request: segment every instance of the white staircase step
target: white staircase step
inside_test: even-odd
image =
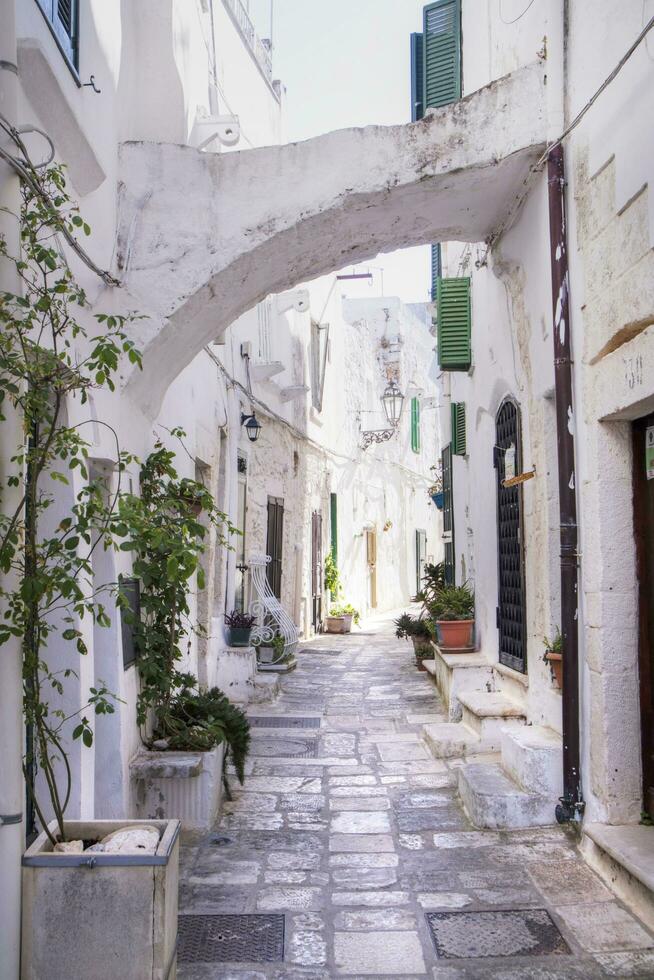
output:
[[[595,823],[584,824],[581,851],[589,864],[621,899],[640,916],[650,929],[654,929],[654,827],[643,825],[607,825]]]
[[[422,730],[423,737],[436,758],[449,758],[462,757],[469,753],[485,751],[479,736],[461,723],[440,723],[436,724],[423,725]]]
[[[433,676],[435,676],[436,670],[436,665],[435,660],[423,660],[422,663],[423,666],[426,671]]]
[[[437,646],[432,670],[430,670],[447,709],[450,721],[457,721],[461,719],[462,711],[458,696],[461,691],[488,690],[492,685],[492,665],[481,653],[450,653]]]
[[[250,703],[258,704],[263,703],[268,703],[274,700],[281,691],[280,674],[269,673],[271,674],[257,674],[252,692],[249,699]]]
[[[527,791],[546,795],[556,799],[563,794],[562,777],[562,742],[560,736],[551,729],[543,726],[528,725],[504,729],[501,739],[502,767],[510,778]]]
[[[462,707],[462,723],[477,733],[489,751],[500,751],[502,732],[508,727],[518,727],[526,724],[526,711],[524,707],[501,692],[469,691],[460,693],[458,697]]]
[[[514,829],[548,825],[555,823],[555,812],[556,798],[525,791],[510,779],[500,765],[486,764],[469,764],[458,769],[458,786],[461,800],[472,823],[477,827],[485,829]]]

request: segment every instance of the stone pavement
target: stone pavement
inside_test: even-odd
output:
[[[254,727],[246,784],[227,805],[213,834],[187,842],[182,853],[180,916],[192,916],[181,923],[179,980],[362,977],[428,977],[437,980],[468,980],[491,977],[506,980],[589,980],[602,977],[654,977],[654,938],[585,865],[575,849],[574,839],[560,827],[503,833],[473,830],[454,792],[457,761],[433,760],[421,737],[421,724],[444,720],[434,686],[427,675],[416,670],[409,645],[395,640],[388,616],[347,637],[325,635],[303,646],[297,670],[284,679],[282,696],[271,708],[252,708],[252,714],[273,716],[282,727]],[[311,727],[298,727],[291,719],[308,719]],[[205,929],[187,942],[191,927]],[[199,920],[201,914],[224,916],[214,920]],[[235,939],[226,952],[225,939]]]

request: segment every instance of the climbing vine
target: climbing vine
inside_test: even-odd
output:
[[[67,194],[63,168],[54,165],[38,172],[25,161],[29,179],[22,182],[20,215],[21,255],[9,256],[5,240],[0,239],[0,257],[16,266],[18,291],[0,293],[0,422],[6,432],[16,432],[11,419],[18,416],[20,433],[16,445],[9,447],[8,471],[0,485],[0,569],[4,577],[0,592],[4,613],[0,623],[0,645],[17,636],[22,642],[24,712],[29,734],[24,764],[26,783],[38,817],[52,841],[64,838],[64,816],[71,792],[72,776],[63,742],[69,736],[91,746],[94,732],[88,715],[112,713],[114,696],[103,684],[90,688],[81,708],[67,713],[63,706],[65,681],[77,673],[72,666],[52,671],[48,664],[48,645],[54,636],[82,657],[87,653],[85,620],[102,627],[110,624],[106,604],[114,585],[94,581],[92,552],[112,547],[119,534],[117,502],[120,490],[90,472],[88,446],[82,425],[72,421],[76,404],[85,405],[93,388],[113,391],[121,357],[141,366],[141,355],[125,332],[130,317],[98,314],[91,332],[79,320],[93,321],[86,312],[87,300],[61,253],[58,235],[91,232]],[[47,830],[40,793],[48,795],[57,824],[56,835]],[[70,486],[72,504],[59,514],[56,486]],[[116,440],[116,463],[119,476],[132,457],[120,451]],[[76,480],[83,486],[75,493]]]

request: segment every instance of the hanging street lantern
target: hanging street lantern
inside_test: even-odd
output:
[[[396,382],[392,381],[385,390],[381,398],[387,419],[389,424],[394,427],[398,425],[401,415],[404,400],[404,396],[401,392]]]
[[[262,427],[260,422],[256,418],[256,414],[247,415],[241,412],[241,424],[245,426],[246,433],[249,441],[253,443],[257,441]]]

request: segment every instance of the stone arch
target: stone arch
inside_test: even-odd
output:
[[[505,76],[453,105],[432,112],[415,124],[338,131],[300,143],[215,155],[178,145],[131,142],[122,145],[117,261],[124,288],[122,302],[149,313],[150,319],[140,322],[137,339],[145,353],[145,372],[127,381],[131,396],[148,414],[155,413],[166,387],[206,344],[221,335],[230,323],[270,292],[278,292],[382,252],[439,240],[482,241],[494,233],[511,217],[532,167],[543,152],[545,129],[543,68],[536,64]]]

